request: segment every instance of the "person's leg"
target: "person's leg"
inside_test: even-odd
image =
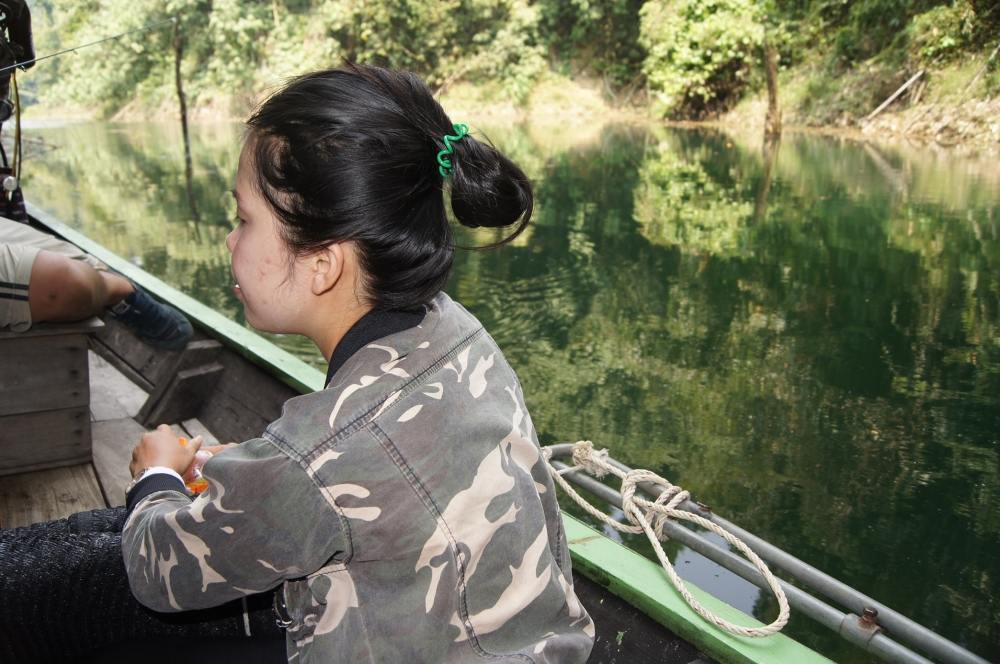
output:
[[[128,280],[114,274],[97,270],[87,263],[45,250],[37,252],[31,269],[28,293],[28,300],[32,322],[60,322],[80,320],[99,314],[105,309],[121,301],[135,290]]]
[[[188,639],[197,639],[189,645],[201,645],[221,639],[214,649],[230,644],[235,654],[261,645],[267,652],[281,652],[284,633],[274,624],[270,594],[254,595],[213,609],[166,614],[152,612],[139,604],[130,592],[121,552],[121,531],[126,515],[124,507],[82,512],[58,521],[12,529],[0,529],[0,662],[47,662],[104,661],[96,652],[112,655],[130,642],[133,655],[152,640],[195,658],[186,643]],[[244,661],[238,656],[219,661]]]
[[[154,299],[131,281],[108,270],[104,264],[71,244],[23,224],[0,218],[0,329],[8,328],[16,332],[28,330],[33,322],[63,322],[83,319],[106,311],[127,326],[143,341],[156,347],[174,350],[183,348],[194,333],[189,322],[179,311]]]
[[[83,261],[99,270],[107,270],[107,266],[97,259],[71,243],[26,224],[0,217],[0,242],[8,244],[48,251],[57,254]]]
[[[31,268],[37,250],[31,247],[7,244],[0,241],[0,330],[8,329],[15,332],[22,332],[30,328],[31,318],[27,292]]]

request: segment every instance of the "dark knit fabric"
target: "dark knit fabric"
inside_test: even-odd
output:
[[[124,507],[78,513],[66,519],[14,529],[0,529],[0,662],[32,663],[98,661],[94,652],[128,641],[139,643],[164,636],[183,649],[183,639],[202,637],[246,637],[242,600],[208,610],[168,614],[155,613],[138,604],[130,591],[121,554],[121,531],[127,514]],[[284,639],[274,621],[271,593],[248,598],[250,632],[256,639]]]

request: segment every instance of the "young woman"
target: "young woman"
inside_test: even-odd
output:
[[[349,66],[299,77],[264,102],[251,118],[236,177],[237,225],[227,238],[236,290],[249,322],[260,330],[309,336],[329,361],[326,389],[287,401],[282,416],[257,438],[220,452],[203,469],[211,488],[192,501],[179,477],[191,464],[197,444],[182,447],[166,427],[146,435],[134,451],[122,550],[131,590],[142,604],[161,612],[201,609],[276,588],[276,607],[285,627],[289,662],[461,662],[465,661],[584,662],[593,644],[593,623],[574,595],[569,557],[552,482],[545,468],[517,378],[492,338],[472,315],[442,292],[452,264],[453,244],[444,198],[463,225],[524,229],[533,208],[530,184],[519,168],[492,147],[453,124],[422,81],[410,74],[371,67]]]

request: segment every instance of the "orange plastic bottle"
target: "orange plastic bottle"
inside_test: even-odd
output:
[[[183,475],[183,479],[188,490],[196,495],[200,494],[208,489],[208,482],[204,478],[202,474],[202,468],[207,461],[213,456],[211,452],[200,450],[195,454],[195,457],[191,465]],[[187,446],[189,442],[188,438],[180,437],[178,442],[183,446]]]

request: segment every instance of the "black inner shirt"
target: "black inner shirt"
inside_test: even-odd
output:
[[[361,348],[379,339],[414,327],[420,324],[426,315],[426,308],[420,307],[413,309],[401,309],[382,311],[370,311],[355,323],[344,336],[336,347],[330,359],[325,384],[328,385],[339,368]]]

